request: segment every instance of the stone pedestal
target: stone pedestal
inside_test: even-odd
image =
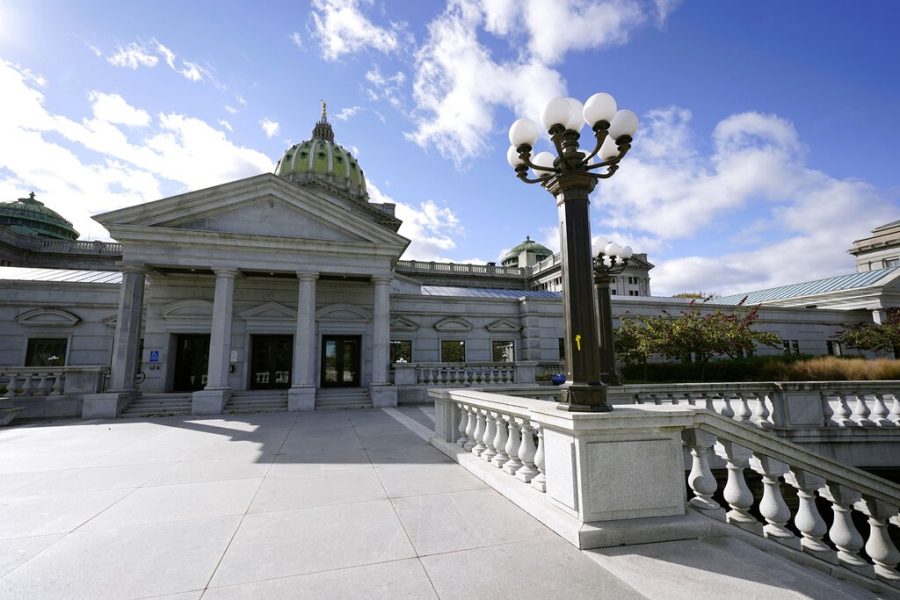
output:
[[[291,411],[313,411],[315,408],[315,403],[316,387],[313,385],[292,386],[288,392],[288,409]]]
[[[217,415],[222,414],[225,406],[231,395],[231,389],[206,389],[197,391],[192,394],[192,415]]]
[[[373,406],[374,408],[397,407],[397,386],[380,384],[371,384],[370,391]]]
[[[136,392],[131,391],[129,392],[116,392],[93,394],[85,394],[83,399],[82,414],[82,419],[115,419],[137,396]]]

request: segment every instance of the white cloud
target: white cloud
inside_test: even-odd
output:
[[[403,256],[404,260],[449,261],[445,254],[456,247],[455,239],[464,235],[464,230],[457,217],[450,208],[438,206],[433,200],[425,200],[417,206],[397,201],[385,194],[372,181],[367,181],[367,188],[372,202],[381,203],[395,203],[395,215],[403,221],[398,233],[412,241]]]
[[[373,65],[365,74],[366,80],[372,84],[374,88],[366,88],[366,92],[370,99],[374,101],[384,99],[396,109],[400,109],[402,105],[400,97],[400,92],[402,84],[406,81],[406,75],[401,71],[397,71],[394,75],[386,76],[382,74],[378,65]]]
[[[362,107],[358,106],[352,106],[341,109],[334,117],[337,120],[344,121],[348,120],[354,116],[360,111]]]
[[[226,120],[218,120],[219,125],[226,129],[230,132],[233,132],[233,128],[231,124]]]
[[[167,195],[205,187],[272,170],[272,160],[257,151],[235,145],[220,131],[199,119],[177,114],[163,114],[144,123],[146,112],[114,94],[93,91],[89,97],[94,110],[92,118],[79,121],[49,111],[44,104],[44,95],[28,72],[0,60],[0,89],[4,90],[5,110],[0,112],[0,163],[5,167],[0,173],[0,188],[8,197],[19,197],[33,188],[47,205],[69,219],[81,233],[102,237],[106,235],[102,228],[90,219],[91,214],[151,200]],[[142,129],[129,131],[133,141],[120,129],[120,125],[140,125]]]
[[[268,138],[272,138],[279,133],[279,123],[272,120],[268,118],[265,118],[260,121],[260,125],[262,129]]]
[[[417,51],[413,93],[418,109],[414,117],[415,129],[406,136],[422,147],[436,146],[440,153],[462,167],[468,159],[485,151],[487,138],[494,129],[493,113],[496,106],[505,106],[519,114],[536,116],[547,99],[565,92],[563,77],[552,67],[570,52],[625,43],[634,30],[651,22],[662,24],[671,9],[670,3],[641,0],[621,0],[599,4],[582,0],[449,0],[447,9],[429,25],[427,42]],[[487,46],[478,41],[479,30],[506,40],[521,50],[515,58],[503,61],[495,60]]]
[[[85,46],[97,57],[101,57],[102,56],[102,52],[99,47],[96,46],[87,42],[84,42]]]
[[[304,43],[302,37],[299,32],[295,31],[290,34],[289,38],[292,44],[301,49],[305,49]]]
[[[233,115],[239,112],[237,108],[235,108],[229,105],[225,105],[224,107],[226,111],[227,112],[232,115]]]
[[[205,75],[210,75],[203,67],[193,62],[181,59],[181,66],[176,65],[176,54],[169,48],[156,39],[153,39],[157,52],[161,55],[168,66],[174,71],[191,81],[202,81]]]
[[[330,61],[336,60],[345,54],[354,53],[367,48],[372,48],[384,53],[397,51],[404,28],[402,24],[392,23],[388,28],[380,27],[363,14],[360,8],[360,4],[372,5],[373,0],[313,0],[311,13],[312,27],[312,34],[319,42],[323,58]]]
[[[141,66],[150,67],[154,67],[158,61],[158,57],[152,54],[142,45],[133,42],[124,48],[119,46],[117,52],[107,58],[107,61],[114,66],[136,69]]]
[[[239,95],[235,97],[235,98],[239,105],[244,106],[248,105],[247,104],[246,100],[240,95]]]
[[[712,247],[719,248],[718,242],[728,242],[730,249],[713,256],[685,256],[672,260],[651,260],[659,265],[651,272],[654,293],[663,295],[700,289],[722,293],[741,292],[830,276],[854,270],[846,251],[853,239],[864,237],[871,228],[896,218],[896,207],[878,190],[866,182],[836,179],[807,165],[805,149],[792,123],[775,115],[748,112],[730,116],[719,123],[712,134],[713,150],[709,156],[700,155],[691,141],[690,112],[677,106],[648,112],[631,151],[614,178],[604,181],[595,204],[608,213],[604,225],[632,238],[635,251],[673,253],[686,240],[707,239]]]
[[[133,126],[147,126],[150,122],[150,116],[146,111],[130,106],[119,94],[107,94],[96,91],[91,91],[87,97],[92,104],[92,111],[96,118],[109,123]]]

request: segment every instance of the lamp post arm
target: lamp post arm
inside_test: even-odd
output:
[[[587,164],[592,158],[598,154],[602,146],[608,135],[609,122],[605,121],[599,121],[592,127],[595,134],[596,143],[594,150],[584,159]]]

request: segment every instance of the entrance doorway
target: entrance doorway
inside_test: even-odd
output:
[[[322,336],[321,387],[360,387],[360,358],[361,336]]]
[[[207,380],[210,334],[176,334],[175,339],[176,347],[173,386],[173,391],[184,392],[201,390],[206,386]]]
[[[252,335],[251,340],[251,362],[250,389],[286,389],[290,387],[293,356],[293,335]]]

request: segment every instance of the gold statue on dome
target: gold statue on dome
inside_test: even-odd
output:
[[[321,114],[321,118],[322,122],[327,121],[327,115],[326,117],[327,109],[327,104],[325,100],[321,100],[321,107],[322,105]]]

